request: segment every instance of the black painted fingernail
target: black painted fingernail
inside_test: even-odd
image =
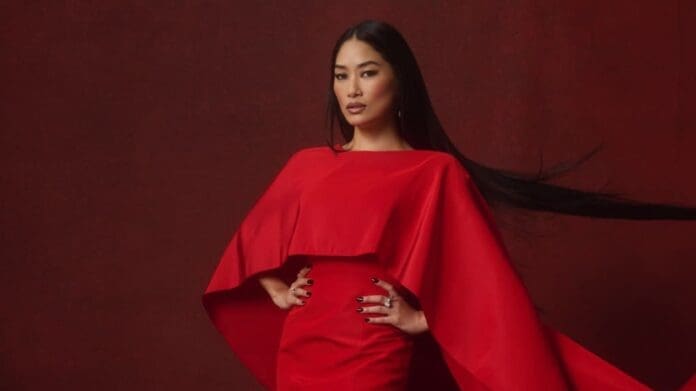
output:
[[[312,293],[308,291],[307,294],[307,296],[311,296]]]
[[[362,298],[364,297],[359,296],[357,298],[356,296],[356,301],[360,302],[362,303],[364,299]]]
[[[369,319],[371,318],[365,318],[365,322],[369,323]]]
[[[377,278],[373,277],[370,278],[373,283],[377,283],[379,280]]]
[[[357,310],[355,311],[359,312],[363,312],[363,308],[361,307],[359,307],[355,309]]]
[[[307,279],[307,285],[312,285],[313,283],[313,279],[309,279],[308,281]]]

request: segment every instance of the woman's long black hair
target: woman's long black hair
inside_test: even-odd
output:
[[[414,55],[402,35],[392,26],[382,21],[365,20],[346,30],[337,41],[332,52],[327,112],[328,128],[328,146],[334,150],[334,121],[338,120],[343,137],[347,140],[352,139],[354,130],[343,115],[333,90],[334,66],[338,51],[344,42],[353,37],[370,44],[393,67],[398,86],[397,107],[401,112],[398,129],[400,134],[413,148],[444,151],[456,157],[467,170],[480,192],[492,206],[503,204],[524,209],[553,212],[572,215],[640,220],[661,219],[684,220],[696,219],[696,206],[692,207],[680,205],[642,202],[625,198],[617,193],[594,192],[564,187],[544,182],[574,169],[597,152],[598,147],[573,162],[558,164],[545,172],[541,171],[535,174],[523,174],[490,167],[469,159],[458,150],[446,134],[432,107],[423,79]]]

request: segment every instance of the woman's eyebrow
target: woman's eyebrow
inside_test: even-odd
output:
[[[372,64],[379,66],[380,65],[378,62],[371,60],[369,60],[358,64],[357,68],[359,68]],[[345,69],[347,68],[345,65],[337,64],[333,67],[336,68],[341,68]]]

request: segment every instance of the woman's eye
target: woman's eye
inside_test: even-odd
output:
[[[367,74],[368,76],[372,76],[376,74],[378,72],[374,70],[369,70],[371,71],[365,71],[360,74],[363,75]],[[340,74],[336,74],[334,75],[336,79],[340,80],[344,79],[346,75],[342,73]]]

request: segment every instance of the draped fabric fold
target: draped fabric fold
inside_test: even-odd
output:
[[[521,279],[512,267],[507,252],[488,206],[465,169],[454,156],[438,151],[361,151],[334,153],[327,147],[309,147],[294,153],[253,206],[234,233],[203,295],[203,303],[213,323],[240,360],[267,389],[275,389],[275,357],[286,312],[275,306],[255,278],[262,273],[273,273],[289,283],[301,265],[291,261],[298,255],[349,255],[374,254],[395,281],[416,298],[428,321],[430,331],[416,338],[424,341],[414,360],[412,389],[450,383],[450,389],[477,390],[650,390],[647,387],[561,333],[545,325],[539,320]]]

